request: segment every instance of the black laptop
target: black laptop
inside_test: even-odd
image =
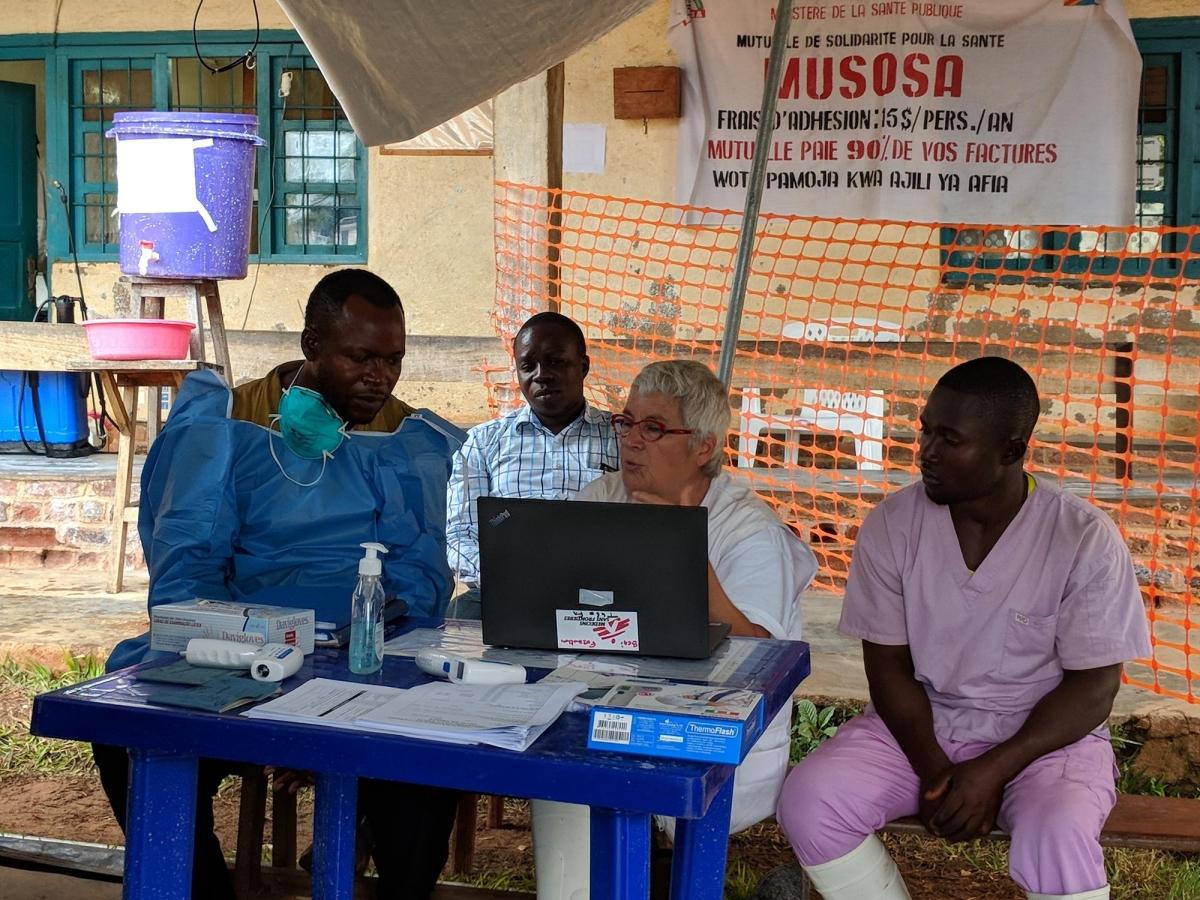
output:
[[[710,625],[708,618],[708,510],[700,507],[483,497],[478,500],[482,629],[485,644],[524,649],[560,649],[566,652],[604,652],[705,659],[728,633],[729,625]]]

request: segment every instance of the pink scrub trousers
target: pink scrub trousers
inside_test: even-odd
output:
[[[1037,759],[1005,787],[997,825],[1012,836],[1008,868],[1015,883],[1028,892],[1063,896],[1095,890],[1108,884],[1098,836],[1116,801],[1114,755],[1108,739],[1092,733],[1073,744]],[[838,733],[795,767],[786,780],[778,805],[777,818],[802,865],[818,865],[846,855],[889,821],[918,813],[919,780],[881,717],[869,711],[841,727]],[[976,758],[995,744],[938,740],[953,763]]]

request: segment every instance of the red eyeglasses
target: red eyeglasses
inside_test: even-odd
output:
[[[643,439],[649,442],[659,441],[664,435],[673,434],[691,434],[695,431],[691,429],[671,429],[652,419],[635,420],[622,414],[613,414],[610,419],[614,429],[619,437],[624,437],[628,435],[636,428],[640,427]]]

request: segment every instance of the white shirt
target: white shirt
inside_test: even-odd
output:
[[[447,553],[449,565],[461,581],[476,585],[479,580],[478,526],[476,501],[481,495],[530,499],[569,499],[606,471],[615,471],[619,466],[618,442],[608,414],[587,405],[577,419],[556,435],[543,425],[527,403],[517,411],[471,428],[465,445],[455,454],[447,498]]]
[[[714,478],[701,504],[709,510],[709,559],[720,583],[733,605],[749,620],[767,630],[774,639],[800,640],[801,634],[800,596],[816,574],[817,564],[811,550],[788,529],[748,484],[724,471]],[[789,761],[790,702],[777,714],[736,772],[730,832],[741,831],[773,814]],[[620,472],[603,475],[582,490],[577,500],[629,502]]]

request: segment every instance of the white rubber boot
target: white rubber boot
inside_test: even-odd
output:
[[[899,871],[882,842],[874,835],[870,835],[858,847],[841,857],[822,864],[804,867],[810,879],[825,900],[910,900],[910,896]]]
[[[1110,887],[1107,885],[1103,887],[1092,891],[1065,895],[1055,895],[1027,892],[1027,897],[1031,900],[1107,900],[1110,896]]]
[[[543,800],[531,800],[533,844],[537,890],[537,900],[588,900],[590,889],[590,811],[587,806]]]

